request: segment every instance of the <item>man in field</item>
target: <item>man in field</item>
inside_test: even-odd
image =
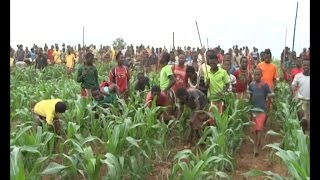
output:
[[[299,118],[301,121],[303,128],[304,131],[308,130],[309,132],[310,128],[310,61],[308,60],[304,60],[302,65],[303,69],[303,72],[296,74],[292,82],[292,91],[295,92],[295,96],[301,101],[302,101],[302,108],[299,112],[298,114]]]
[[[53,125],[54,129],[54,130],[57,134],[61,134],[61,127],[59,115],[60,113],[64,113],[67,109],[67,107],[65,103],[60,99],[51,99],[47,100],[43,100],[39,102],[34,106],[33,110],[35,121],[38,126],[44,124],[42,123],[46,123],[50,125]]]

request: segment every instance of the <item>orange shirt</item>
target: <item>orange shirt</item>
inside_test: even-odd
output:
[[[263,77],[262,75],[262,80],[264,81],[269,85],[271,89],[274,89],[273,84],[274,86],[274,82],[278,77],[278,73],[277,66],[275,64],[271,63],[268,64],[264,62],[262,62],[257,65],[257,68],[258,66],[261,70],[262,68]]]

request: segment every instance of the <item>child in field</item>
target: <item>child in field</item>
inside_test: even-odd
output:
[[[99,87],[98,80],[98,72],[96,66],[93,65],[94,55],[90,52],[85,55],[85,61],[83,65],[79,67],[77,75],[77,82],[81,83],[81,94],[83,97],[87,97],[87,98],[91,96],[91,89],[97,87]]]
[[[75,55],[69,47],[67,50],[68,55],[67,53],[66,60],[67,74],[70,75],[71,75],[72,71],[73,72],[75,65],[76,56]]]
[[[35,121],[38,126],[44,124],[42,123],[46,123],[50,125],[53,125],[54,129],[54,130],[57,134],[61,134],[61,126],[59,116],[58,114],[60,113],[64,113],[67,109],[67,107],[65,103],[60,99],[50,99],[48,100],[43,100],[37,103],[32,110],[34,114]]]
[[[227,71],[220,67],[218,65],[219,62],[216,54],[212,53],[208,53],[207,57],[208,61],[208,65],[210,66],[210,71],[208,72],[208,76],[205,72],[205,79],[207,80],[208,92],[208,97],[211,102],[211,106],[217,106],[219,113],[222,113],[224,108],[224,94],[228,89],[230,85],[230,78]],[[216,124],[215,123],[214,120],[210,121],[211,126],[212,125]]]
[[[189,121],[191,129],[190,138],[190,143],[196,143],[197,140],[201,137],[200,132],[202,128],[204,123],[209,119],[208,115],[204,112],[198,112],[202,110],[205,110],[208,104],[208,100],[207,97],[203,92],[199,90],[194,88],[190,88],[186,89],[185,87],[181,87],[177,89],[176,93],[180,103],[181,108],[178,114],[178,118],[180,117],[183,111],[183,109],[184,105],[188,106],[192,111],[192,113],[191,117]]]
[[[228,74],[230,79],[230,83],[228,88],[227,91],[230,92],[235,92],[235,88],[236,82],[237,84],[236,77],[234,75],[229,73],[229,71],[231,67],[231,61],[224,61],[223,64],[223,69],[225,69]]]
[[[193,88],[197,88],[199,85],[200,78],[196,72],[195,68],[192,66],[187,66],[186,71],[186,72],[188,79],[188,86]]]
[[[257,66],[258,68],[262,70],[262,80],[269,85],[270,89],[273,91],[275,90],[277,81],[279,80],[278,77],[278,71],[277,66],[273,63],[271,58],[272,56],[270,49],[265,49],[264,54],[264,61],[259,63]],[[267,103],[267,109],[270,110],[271,108],[271,100],[272,99],[268,98]]]
[[[266,120],[267,104],[267,98],[270,97],[274,96],[274,94],[268,84],[262,80],[261,81],[262,75],[262,70],[258,68],[257,67],[254,71],[254,81],[250,83],[249,87],[248,92],[250,95],[250,101],[255,109],[260,109],[260,111],[253,111],[252,114],[252,120],[256,123],[253,127],[255,145],[254,150],[255,155],[259,155],[258,154],[257,150],[260,148],[261,144],[261,134],[263,130],[264,124]]]
[[[294,78],[296,74],[303,72],[302,64],[302,60],[301,58],[297,58],[295,64],[296,67],[291,69],[291,71],[290,71],[286,68],[284,64],[281,65],[281,68],[283,73],[283,77],[286,82],[290,84],[291,84],[291,83]]]
[[[296,98],[298,98],[301,102],[302,100],[302,109],[298,111],[298,116],[301,121],[303,130],[306,131],[306,130],[310,131],[310,61],[308,60],[304,60],[302,65],[303,69],[303,72],[296,74],[294,78],[291,87],[292,85],[292,90],[295,94]]]
[[[135,90],[138,91],[145,91],[146,87],[149,89],[150,89],[149,78],[143,75],[145,74],[143,72],[139,72],[141,73],[138,73],[137,77],[137,81],[135,83]]]
[[[152,87],[150,93],[149,91],[146,97],[145,103],[146,103],[148,107],[150,107],[152,106],[152,102],[155,101],[155,105],[157,106],[168,107],[170,104],[168,96],[163,92],[161,92],[161,90],[159,86],[156,85]],[[165,111],[167,112],[162,112],[162,113],[158,115],[158,118],[165,122],[169,122],[167,121],[174,118],[171,116],[169,111]]]
[[[176,82],[172,88],[174,91],[175,93],[178,88],[183,87],[187,88],[188,86],[188,79],[186,71],[187,66],[186,68],[185,64],[186,60],[185,55],[181,54],[178,57],[178,66],[174,65],[172,68],[173,71],[175,76]]]
[[[247,88],[250,83],[251,83],[252,79],[252,75],[250,71],[248,69],[248,60],[246,57],[242,57],[240,60],[240,69],[239,69],[234,72],[234,76],[236,77],[237,84],[236,82],[235,88],[235,92],[237,93],[237,98],[247,98]]]
[[[129,83],[130,79],[130,75],[129,71],[127,67],[123,65],[124,61],[124,57],[121,52],[120,50],[116,55],[116,60],[118,63],[118,65],[110,70],[109,75],[109,77],[110,81],[118,86],[120,90],[120,96],[124,98],[127,101],[130,93],[130,85]]]
[[[168,64],[170,60],[170,54],[165,52],[160,56],[160,66],[162,67],[160,73],[160,85],[161,91],[165,92],[166,95],[167,93],[167,91],[171,88],[173,87],[176,82],[176,80],[174,74],[170,65]]]

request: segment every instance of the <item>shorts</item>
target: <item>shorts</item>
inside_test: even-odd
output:
[[[256,123],[255,124],[253,127],[253,132],[262,131],[264,126],[264,124],[266,120],[266,113],[260,112],[253,112],[252,115],[252,121]]]

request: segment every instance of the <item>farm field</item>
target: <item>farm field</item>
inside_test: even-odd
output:
[[[187,108],[180,119],[173,119],[167,125],[157,119],[157,113],[166,109],[158,107],[145,107],[146,92],[141,93],[132,91],[128,103],[120,99],[120,108],[98,109],[99,117],[95,118],[91,100],[80,98],[80,84],[75,81],[76,73],[72,77],[68,77],[63,65],[47,66],[44,72],[36,71],[33,66],[25,69],[12,69],[10,79],[10,171],[10,179],[85,179],[89,180],[102,179],[263,179],[310,179],[310,137],[304,134],[297,117],[297,108],[301,105],[291,97],[289,86],[282,82],[278,84],[278,88],[271,111],[268,115],[269,118],[265,126],[264,134],[262,145],[266,147],[261,150],[259,156],[255,157],[253,151],[253,142],[250,131],[252,123],[250,119],[251,105],[243,100],[237,100],[233,94],[226,94],[227,110],[221,115],[214,113],[218,125],[205,127],[201,137],[194,147],[188,144],[187,140],[190,129],[186,118],[190,112]],[[53,133],[48,125],[42,127],[35,127],[31,108],[38,101],[52,98],[59,98],[67,102],[68,110],[62,115],[64,134],[60,136]],[[108,80],[108,72],[114,64],[104,64],[98,63],[99,81]],[[149,76],[151,85],[159,84],[159,74],[152,72]],[[136,79],[137,72],[133,71],[130,89],[134,89],[132,84]]]

